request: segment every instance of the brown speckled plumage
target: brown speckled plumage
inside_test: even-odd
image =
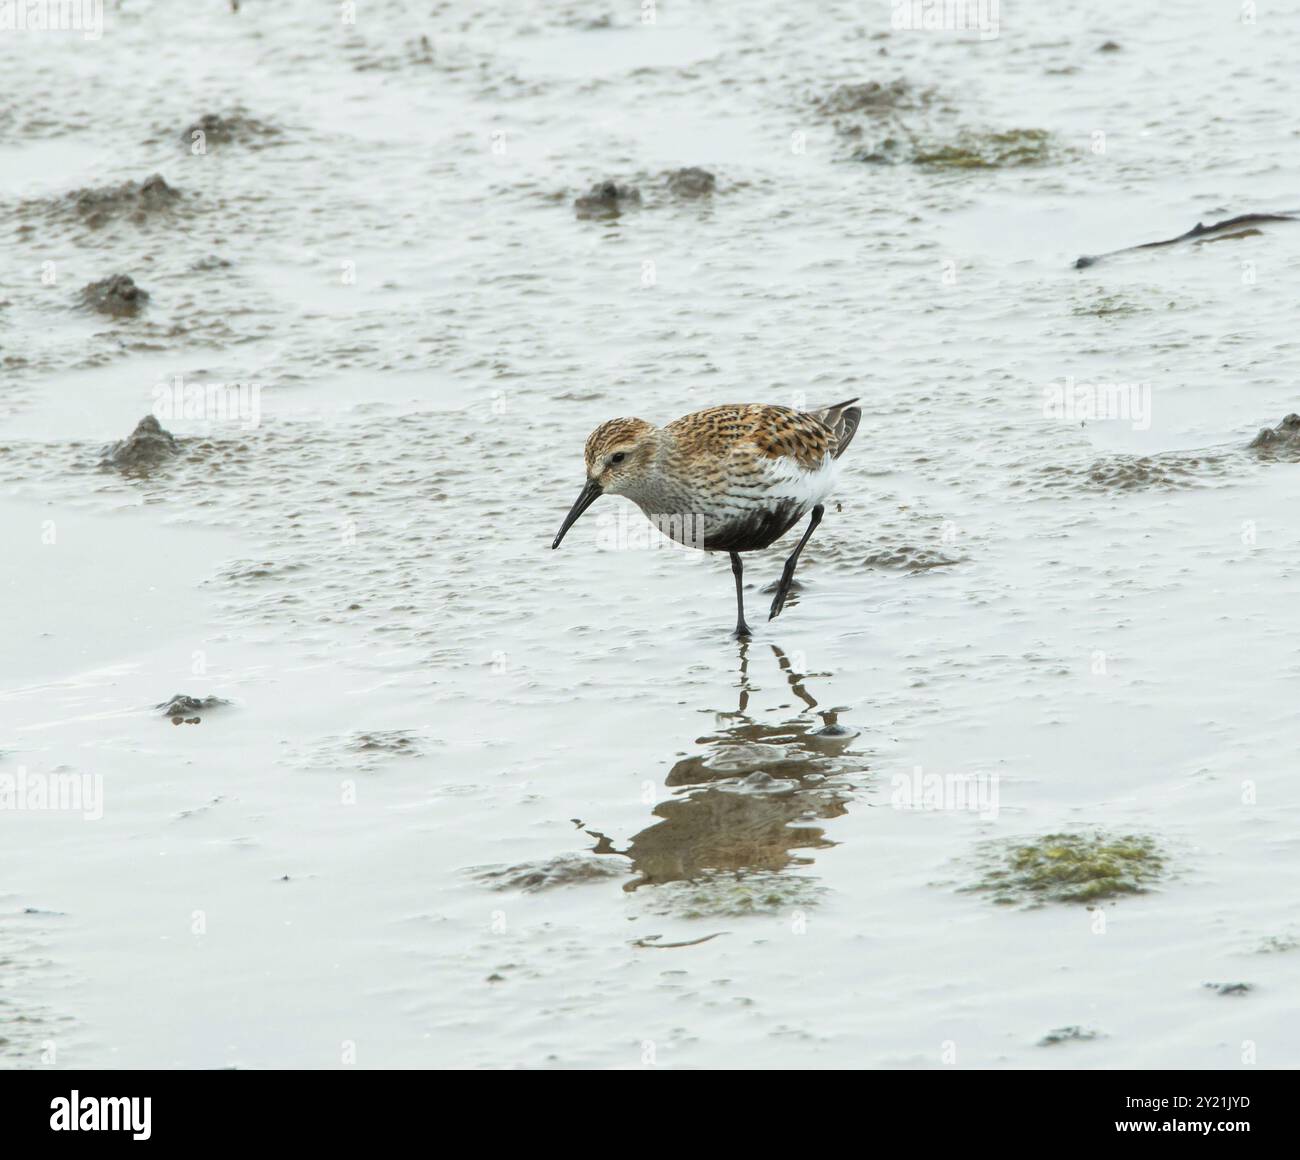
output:
[[[836,434],[816,415],[780,406],[757,404],[726,404],[702,410],[668,424],[665,430],[671,433],[685,457],[702,460],[731,457],[737,448],[750,446],[758,456],[768,459],[788,457],[807,470],[815,470],[829,452],[838,457]]]

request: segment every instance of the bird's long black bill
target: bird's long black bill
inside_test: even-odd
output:
[[[583,513],[602,493],[602,489],[599,483],[593,480],[585,485],[561,526],[552,545],[553,549],[557,549],[567,532]]]

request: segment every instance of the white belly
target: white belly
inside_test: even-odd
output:
[[[800,504],[805,511],[825,501],[833,490],[840,472],[840,463],[827,453],[821,465],[811,471],[800,466],[797,461],[787,458],[774,459],[764,462],[763,469],[767,482],[767,494],[775,500],[788,500]]]

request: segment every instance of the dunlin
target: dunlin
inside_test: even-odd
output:
[[[557,549],[568,530],[599,496],[620,494],[632,500],[662,533],[689,547],[729,553],[735,582],[738,638],[752,635],[744,617],[741,552],[764,550],[810,512],[809,526],[785,565],[770,611],[769,620],[783,610],[799,556],[824,514],[823,504],[838,477],[838,459],[854,436],[862,413],[853,400],[809,412],[765,404],[725,404],[689,414],[661,428],[639,418],[615,418],[595,428],[585,444],[586,482],[552,544]]]

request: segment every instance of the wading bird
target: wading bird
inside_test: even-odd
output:
[[[632,500],[661,532],[678,542],[705,551],[727,551],[730,556],[737,597],[736,637],[752,635],[744,617],[741,553],[765,549],[811,512],[807,530],[786,562],[768,617],[778,616],[790,590],[798,557],[824,515],[824,504],[839,473],[838,460],[856,432],[862,413],[853,400],[809,412],[766,404],[733,404],[716,406],[684,416],[661,428],[639,418],[615,418],[594,429],[585,446],[586,483],[562,524],[552,546],[557,549],[571,526],[601,495],[622,495]]]

